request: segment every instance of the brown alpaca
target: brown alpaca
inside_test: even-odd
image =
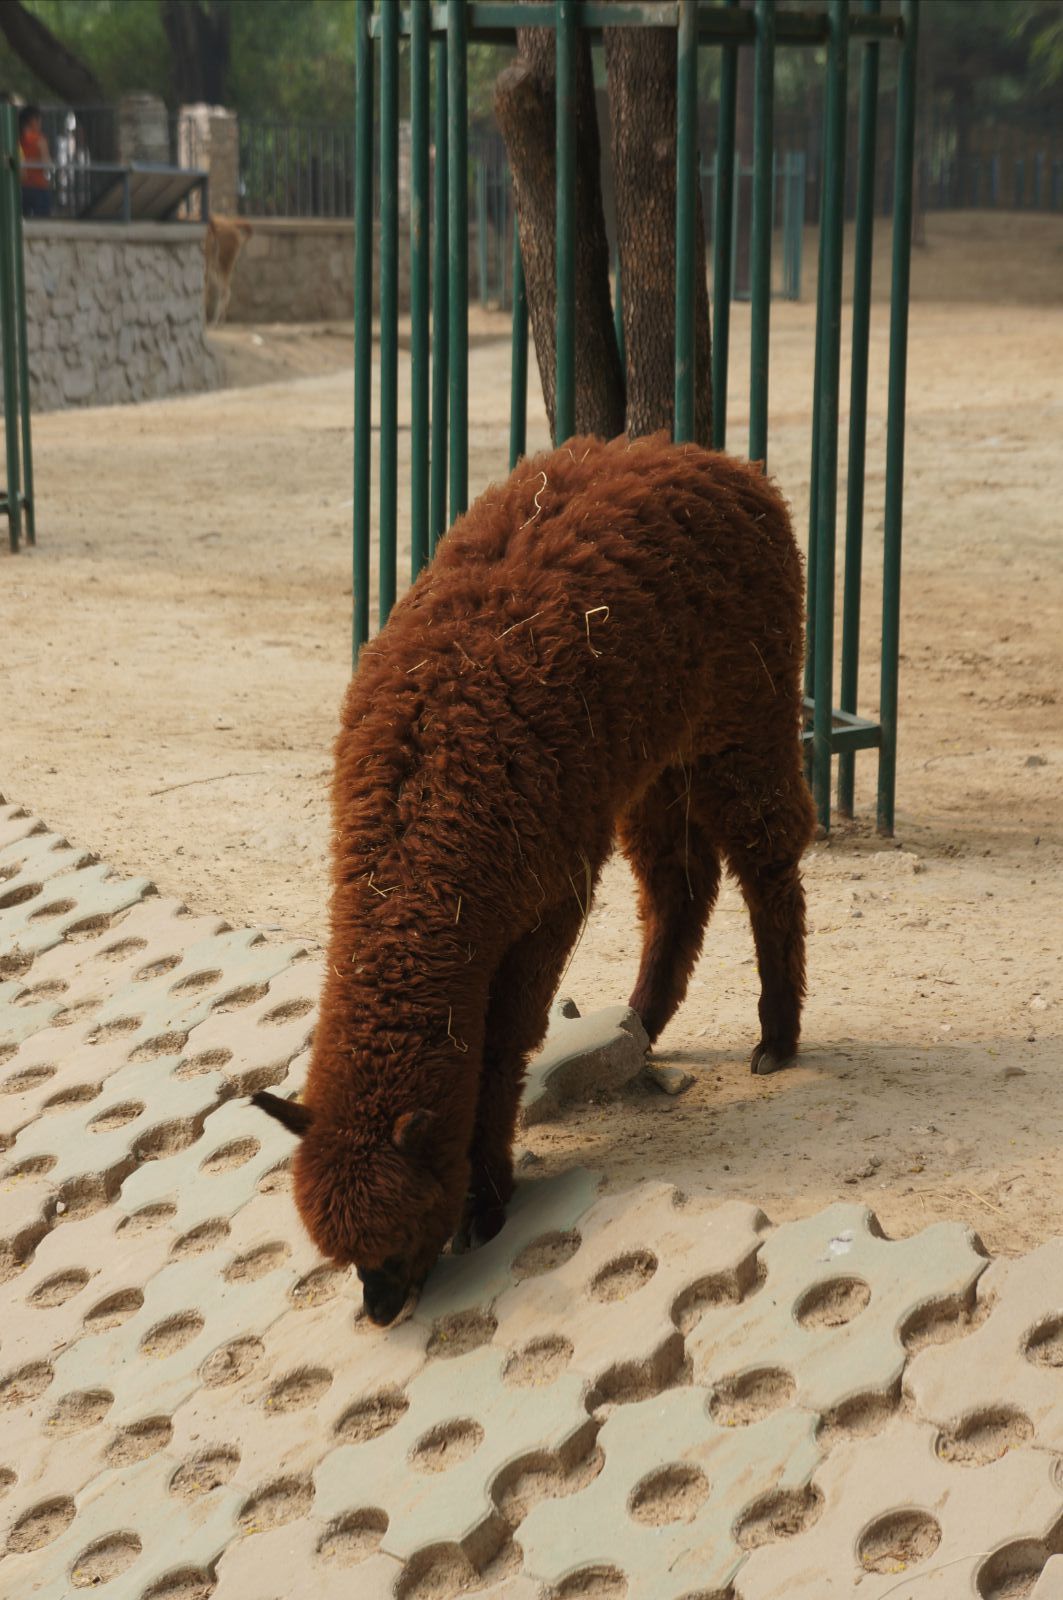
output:
[[[230,298],[232,274],[240,252],[253,230],[249,223],[212,215],[208,219],[204,243],[205,265],[204,299],[206,320],[217,328],[226,317]]]
[[[357,1265],[370,1318],[393,1321],[458,1226],[481,1240],[498,1232],[513,1188],[512,1143],[525,1063],[545,1033],[550,1001],[586,915],[593,886],[617,836],[637,879],[645,948],[631,1004],[655,1039],[682,1001],[726,863],[740,885],[751,916],[762,988],[754,1073],[785,1067],[796,1053],[804,985],[804,899],[798,864],[814,825],[799,752],[803,572],[784,503],[757,467],[661,436],[636,441],[581,439],[521,464],[506,483],[489,489],[450,530],[433,561],[362,656],[343,708],[333,787],[333,892],[327,972],[303,1105],[260,1094],[255,1101],[303,1136],[294,1165],[296,1206],[324,1254]]]

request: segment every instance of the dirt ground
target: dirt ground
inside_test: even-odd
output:
[[[905,1234],[943,1216],[969,1220],[993,1251],[1017,1251],[1063,1229],[1063,1075],[1060,911],[1063,621],[1063,218],[929,218],[927,254],[917,254],[911,326],[897,839],[873,835],[874,755],[858,760],[858,817],[809,852],[810,986],[801,1066],[772,1080],[749,1077],[758,990],[747,918],[733,886],[723,893],[688,1000],[657,1051],[695,1073],[695,1086],[677,1100],[642,1089],[529,1135],[530,1159],[551,1167],[586,1161],[615,1185],[662,1175],[709,1199],[742,1194],[782,1221],[841,1197],[873,1205],[889,1233]],[[0,625],[6,671],[0,742],[0,789],[126,873],[146,873],[196,909],[320,939],[326,930],[327,784],[337,709],[350,667],[351,398],[349,329],[224,329],[217,341],[235,387],[193,399],[41,416],[35,423],[40,546],[0,563]],[[792,499],[799,531],[806,526],[813,313],[809,302],[773,307],[771,468]],[[627,999],[637,962],[638,934],[626,867],[612,863],[563,987],[585,1008]],[[502,316],[473,313],[470,481],[475,492],[504,471],[509,377],[508,327]],[[875,712],[888,318],[877,307],[872,338],[863,699]],[[729,421],[733,448],[744,446],[748,311],[735,307]],[[529,445],[547,442],[533,373]],[[404,492],[410,440],[401,435],[400,474]]]

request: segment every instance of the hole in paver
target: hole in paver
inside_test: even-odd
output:
[[[283,1003],[264,1014],[259,1020],[261,1024],[279,1024],[306,1015],[314,1009],[314,1002],[307,998],[297,998]]]
[[[39,883],[30,883],[0,894],[0,910],[5,910],[23,904],[42,892],[43,885]]]
[[[581,1238],[578,1232],[573,1230],[566,1232],[556,1231],[542,1235],[523,1248],[511,1264],[511,1271],[516,1281],[541,1275],[562,1265],[572,1257],[580,1247]]]
[[[312,1270],[296,1283],[289,1292],[289,1297],[296,1306],[307,1308],[322,1304],[334,1297],[349,1274],[347,1270],[326,1266],[322,1266]]]
[[[91,1044],[99,1044],[107,1039],[137,1030],[141,1026],[143,1019],[138,1016],[130,1016],[116,1019],[107,1023],[100,1025],[89,1034],[87,1042]]]
[[[388,1525],[388,1517],[382,1510],[367,1508],[347,1513],[332,1522],[317,1546],[317,1554],[324,1561],[337,1566],[351,1566],[365,1560],[377,1550]]]
[[[41,1548],[57,1539],[72,1522],[76,1513],[74,1501],[68,1498],[54,1498],[31,1508],[14,1524],[8,1535],[6,1547],[9,1553],[28,1553]]]
[[[56,1074],[57,1067],[53,1065],[42,1065],[22,1070],[6,1079],[0,1087],[0,1093],[7,1094],[23,1093],[36,1087]],[[11,1047],[12,1055],[17,1047]]]
[[[373,1439],[396,1425],[408,1409],[409,1401],[399,1389],[384,1389],[349,1408],[336,1424],[335,1432],[342,1441],[349,1443],[359,1443]]]
[[[90,1015],[95,1013],[101,1003],[99,998],[88,998],[66,1007],[59,1011],[51,1020],[51,1026],[57,1028],[65,1028],[75,1025]]]
[[[308,1512],[313,1500],[314,1491],[311,1479],[289,1477],[267,1484],[246,1502],[240,1511],[238,1521],[246,1533],[263,1532],[282,1525]]]
[[[454,1600],[477,1585],[480,1577],[469,1558],[457,1545],[445,1545],[418,1552],[405,1567],[394,1589],[395,1600]]]
[[[593,1409],[636,1403],[660,1393],[682,1379],[685,1353],[682,1336],[675,1329],[649,1358],[639,1361],[620,1362],[603,1372],[594,1388],[591,1399]]]
[[[0,1497],[6,1494],[11,1487],[17,1482],[17,1474],[12,1468],[0,1467]]]
[[[140,1600],[209,1600],[216,1587],[216,1579],[201,1569],[185,1568],[166,1575],[155,1583],[141,1595]]]
[[[110,927],[114,919],[112,915],[100,914],[81,919],[67,929],[65,937],[68,942],[78,943],[90,939]]]
[[[491,1313],[475,1308],[465,1311],[448,1315],[435,1321],[426,1349],[427,1357],[453,1358],[464,1355],[492,1340],[497,1327],[497,1321]]]
[[[52,1381],[54,1375],[52,1366],[48,1362],[39,1361],[27,1364],[0,1380],[0,1408],[16,1407],[31,1402],[44,1392]]]
[[[171,1247],[171,1255],[180,1258],[192,1257],[207,1252],[227,1237],[230,1232],[230,1222],[223,1218],[212,1218],[200,1224],[176,1240]]]
[[[134,1236],[151,1231],[163,1225],[176,1214],[176,1205],[170,1202],[160,1202],[143,1207],[126,1217],[117,1226],[116,1233],[126,1232]]]
[[[0,1065],[4,1064],[16,1054],[19,1046],[13,1043],[0,1044]],[[0,969],[0,977],[4,976],[3,971]],[[10,1092],[5,1089],[5,1092]]]
[[[590,1293],[600,1302],[612,1302],[621,1300],[638,1291],[650,1280],[657,1268],[657,1259],[651,1252],[643,1250],[627,1254],[609,1263],[598,1272],[590,1284]]]
[[[171,1421],[167,1416],[142,1419],[118,1431],[109,1442],[105,1452],[105,1459],[108,1466],[113,1467],[125,1466],[148,1458],[169,1445],[173,1430]]]
[[[69,899],[61,899],[48,903],[31,913],[29,920],[42,920],[57,917],[68,913],[76,908],[76,901]],[[0,909],[4,903],[0,899]]]
[[[546,1453],[534,1455],[511,1465],[497,1477],[492,1487],[492,1495],[501,1514],[511,1529],[516,1529],[535,1505],[546,1499],[567,1497],[584,1489],[598,1476],[604,1465],[604,1454],[596,1445],[588,1446],[597,1430],[592,1422],[569,1446],[565,1453],[554,1456]]]
[[[228,1282],[257,1280],[279,1267],[290,1256],[290,1249],[286,1244],[276,1241],[261,1246],[236,1258],[228,1264],[223,1273],[223,1278]]]
[[[291,1158],[288,1157],[264,1174],[257,1184],[258,1193],[266,1194],[285,1192],[291,1189],[292,1183]]]
[[[96,1425],[107,1413],[114,1401],[114,1395],[104,1390],[70,1392],[60,1399],[47,1420],[48,1429],[58,1435],[70,1435]]]
[[[1026,1539],[1012,1542],[995,1552],[978,1570],[975,1581],[978,1595],[984,1600],[1022,1600],[1031,1593],[1052,1552],[1042,1541]]]
[[[163,1159],[188,1147],[195,1142],[198,1135],[194,1122],[190,1119],[179,1119],[148,1130],[137,1139],[133,1146],[133,1152],[137,1159],[144,1162]]]
[[[530,1387],[551,1383],[566,1369],[573,1355],[573,1344],[566,1338],[559,1335],[537,1337],[511,1353],[506,1362],[502,1375],[505,1382],[518,1387]]]
[[[58,1198],[62,1204],[62,1210],[57,1212],[55,1220],[57,1224],[76,1221],[93,1214],[108,1205],[113,1197],[113,1187],[109,1191],[107,1179],[100,1176],[85,1176],[71,1181],[63,1185]]]
[[[41,1154],[24,1160],[9,1167],[2,1175],[5,1183],[13,1180],[18,1181],[30,1178],[44,1176],[56,1165],[57,1160],[55,1156]]]
[[[89,1132],[95,1133],[108,1132],[123,1127],[143,1114],[145,1107],[144,1103],[139,1101],[127,1101],[101,1112],[88,1123]]]
[[[792,1537],[805,1530],[817,1520],[822,1508],[822,1497],[817,1489],[810,1485],[800,1490],[789,1491],[777,1490],[765,1495],[744,1510],[735,1527],[735,1539],[743,1549],[750,1550],[775,1541]]]
[[[174,1068],[172,1076],[182,1080],[196,1077],[221,1069],[232,1059],[232,1052],[226,1048],[220,1047],[215,1049],[208,1050],[183,1060]]]
[[[115,942],[97,953],[96,959],[110,961],[118,961],[147,947],[147,942],[144,938],[133,937]]]
[[[761,1419],[790,1402],[795,1394],[796,1386],[793,1376],[783,1368],[761,1368],[726,1377],[716,1385],[709,1403],[709,1412],[715,1421],[726,1427],[747,1425]]]
[[[973,1287],[966,1295],[952,1296],[919,1308],[906,1320],[899,1333],[906,1352],[912,1354],[929,1346],[950,1342],[966,1335],[982,1325],[988,1316],[994,1302],[992,1294],[976,1301]]]
[[[207,1156],[201,1164],[200,1170],[206,1174],[213,1175],[242,1166],[256,1154],[260,1148],[260,1143],[256,1138],[246,1137],[226,1143]]]
[[[410,1452],[410,1461],[419,1470],[426,1472],[442,1472],[467,1459],[478,1449],[485,1436],[482,1426],[472,1418],[452,1420],[430,1429],[415,1443]]]
[[[205,1319],[196,1311],[184,1311],[168,1318],[149,1329],[140,1342],[140,1352],[149,1357],[166,1358],[183,1348],[197,1337],[205,1325]]]
[[[900,1384],[887,1393],[870,1393],[853,1397],[824,1415],[817,1430],[816,1439],[828,1449],[835,1443],[847,1439],[870,1437],[879,1432],[896,1413],[900,1405]]]
[[[836,1278],[814,1286],[801,1297],[794,1309],[794,1316],[799,1325],[806,1329],[831,1328],[847,1324],[866,1308],[871,1298],[870,1288],[864,1281],[854,1278]]]
[[[307,1368],[290,1374],[272,1386],[263,1403],[265,1410],[275,1413],[286,1413],[316,1402],[328,1389],[333,1381],[333,1374],[326,1368]]]
[[[941,1458],[958,1464],[974,1466],[985,1465],[1000,1458],[1009,1450],[1032,1438],[1034,1430],[1031,1420],[1019,1410],[1006,1407],[996,1407],[974,1412],[965,1417],[953,1428],[941,1431],[937,1443],[937,1453]]]
[[[208,969],[195,972],[182,979],[172,986],[172,993],[200,990],[218,982],[223,977],[222,969]]]
[[[131,1064],[139,1064],[165,1057],[179,1056],[188,1040],[188,1033],[184,1031],[170,1031],[145,1040],[130,1053],[129,1060]]]
[[[84,1324],[87,1330],[93,1333],[98,1333],[120,1326],[140,1309],[144,1302],[143,1292],[136,1288],[126,1288],[108,1296],[89,1311],[85,1317]]]
[[[888,1513],[872,1522],[860,1537],[857,1549],[858,1558],[865,1571],[881,1574],[896,1573],[929,1559],[937,1549],[941,1539],[941,1527],[928,1512],[907,1508]]]
[[[49,979],[41,982],[26,989],[17,997],[15,1004],[21,1006],[38,1003],[45,1000],[55,998],[69,989],[69,985],[66,981],[59,979]]]
[[[159,958],[140,968],[132,975],[133,981],[142,982],[150,981],[171,971],[181,964],[183,957],[176,954]],[[174,988],[179,988],[183,985],[177,984]]]
[[[758,1257],[753,1256],[735,1271],[717,1273],[700,1280],[683,1291],[673,1304],[671,1310],[672,1321],[684,1336],[693,1331],[705,1313],[717,1308],[736,1305],[761,1286],[766,1278],[766,1269]]]
[[[98,1082],[70,1086],[50,1097],[42,1106],[42,1113],[50,1113],[64,1110],[74,1105],[90,1102],[99,1096],[102,1087]]]
[[[199,1451],[177,1469],[169,1483],[170,1492],[187,1499],[195,1499],[229,1483],[235,1474],[240,1461],[240,1451],[229,1447],[215,1447]]]
[[[29,1303],[39,1308],[50,1308],[60,1306],[76,1294],[89,1282],[90,1274],[86,1269],[73,1268],[52,1275],[39,1285],[29,1297]]]
[[[279,1061],[271,1065],[254,1067],[227,1075],[225,1082],[225,1093],[230,1096],[247,1096],[281,1084],[287,1076],[290,1062]]]
[[[1023,1353],[1027,1361],[1040,1366],[1051,1367],[1063,1367],[1063,1317],[1055,1316],[1041,1322],[1028,1335],[1023,1346]]]
[[[87,1588],[107,1583],[127,1569],[142,1551],[141,1540],[133,1533],[123,1532],[100,1538],[82,1552],[76,1561],[71,1573],[71,1582],[75,1588]]]
[[[675,1463],[653,1472],[636,1485],[629,1499],[628,1510],[633,1519],[650,1526],[659,1527],[678,1522],[692,1522],[711,1491],[709,1481],[698,1466],[688,1463]]]
[[[204,1362],[200,1368],[200,1379],[206,1387],[219,1387],[239,1382],[251,1372],[264,1353],[264,1343],[254,1335],[234,1340],[214,1351]]]
[[[223,997],[212,1006],[212,1014],[222,1014],[246,1007],[264,998],[268,993],[268,984],[246,985],[233,991]]]
[[[551,1600],[622,1600],[627,1593],[627,1583],[622,1573],[611,1567],[594,1566],[569,1575],[549,1593]]]

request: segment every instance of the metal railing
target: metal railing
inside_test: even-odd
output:
[[[353,148],[348,125],[241,120],[239,128],[239,201],[241,214],[267,217],[352,218],[354,205]]]

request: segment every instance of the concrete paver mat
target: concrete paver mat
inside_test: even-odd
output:
[[[141,880],[123,880],[13,804],[0,808],[0,1598],[55,1600],[90,1587],[115,1600],[285,1600],[294,1595],[440,1600],[468,1592],[512,1600],[676,1600],[1063,1596],[1063,1239],[1019,1260],[990,1262],[969,1229],[944,1223],[891,1242],[865,1207],[844,1203],[776,1229],[754,1204],[689,1199],[655,1181],[605,1196],[587,1171],[521,1182],[503,1233],[480,1251],[441,1259],[410,1321],[383,1333],[363,1319],[355,1276],[321,1262],[300,1229],[288,1189],[292,1137],[243,1098],[266,1085],[297,1093],[305,1073],[321,966],[317,952],[188,912]],[[644,1035],[624,1007],[584,1017],[562,1004],[529,1079],[526,1120],[553,1118],[567,1099],[617,1087],[642,1068]]]

